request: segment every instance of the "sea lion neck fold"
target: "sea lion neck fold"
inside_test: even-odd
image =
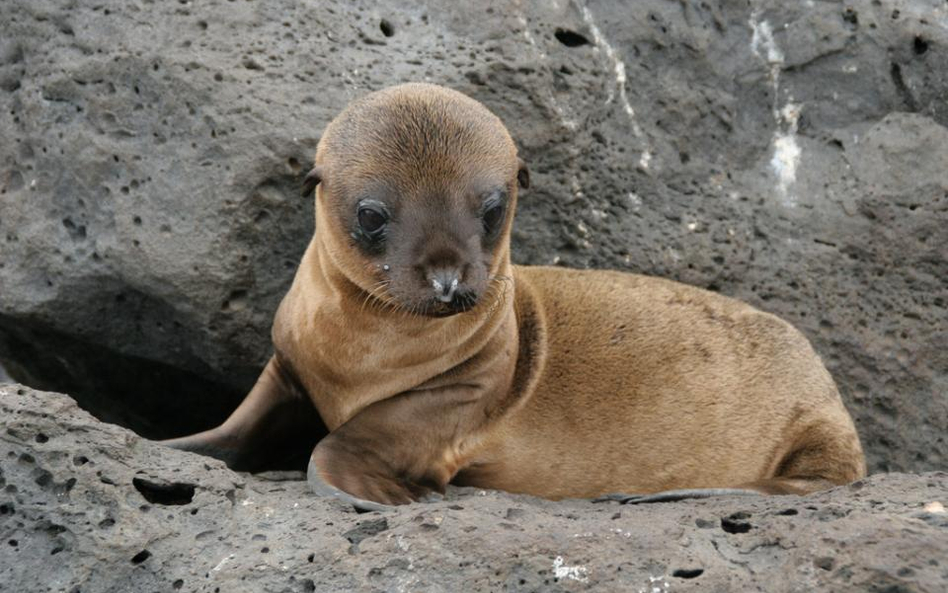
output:
[[[445,318],[424,317],[385,303],[362,289],[340,265],[319,229],[326,222],[319,213],[317,231],[304,256],[297,277],[277,313],[273,331],[274,343],[284,345],[280,351],[296,371],[297,377],[307,391],[325,394],[315,405],[330,430],[344,423],[359,409],[406,391],[422,389],[484,352],[491,342],[505,343],[516,335],[515,314],[509,304],[514,297],[514,289],[508,280],[496,280],[487,297],[471,311]],[[509,258],[504,254],[498,261],[498,276],[509,279],[510,269]]]

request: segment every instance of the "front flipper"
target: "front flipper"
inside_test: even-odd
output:
[[[331,485],[323,479],[317,467],[311,459],[309,463],[307,475],[307,481],[310,488],[313,493],[321,497],[334,498],[351,505],[361,511],[383,511],[392,509],[393,505],[382,504],[368,500],[355,497]]]
[[[375,403],[360,412],[321,441],[314,449],[309,464],[308,481],[312,490],[318,495],[329,496],[345,501],[362,510],[383,510],[388,506],[435,499],[443,495],[446,486],[458,468],[454,453],[457,441],[470,431],[477,414],[473,413],[477,400],[462,389],[411,392]]]
[[[685,489],[664,491],[652,494],[640,495],[619,494],[617,493],[604,495],[591,500],[595,503],[606,502],[617,502],[621,504],[645,504],[650,503],[673,502],[692,499],[701,499],[722,496],[762,496],[761,492],[755,490],[734,488],[708,488],[706,489]]]
[[[306,464],[306,456],[316,442],[328,432],[310,400],[296,384],[282,366],[277,357],[272,357],[264,369],[253,388],[240,405],[222,425],[193,435],[162,441],[167,446],[213,457],[224,461],[232,469],[251,472],[276,469],[303,469]]]

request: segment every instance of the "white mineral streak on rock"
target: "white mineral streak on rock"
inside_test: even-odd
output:
[[[924,508],[925,512],[936,514],[945,514],[946,510],[945,506],[939,501],[934,501],[925,505]]]
[[[648,579],[649,583],[646,587],[638,589],[638,593],[667,593],[669,585],[663,574],[662,576],[649,576]]]
[[[210,572],[213,573],[219,572],[230,560],[234,559],[235,555],[231,554],[222,559],[217,565],[212,568]]]
[[[588,7],[582,7],[582,15],[584,20],[593,36],[596,49],[604,52],[607,58],[613,65],[616,84],[619,94],[619,99],[621,106],[629,118],[635,138],[642,138],[643,134],[641,128],[635,118],[635,112],[628,99],[626,89],[626,65],[599,29]],[[638,165],[643,169],[647,169],[652,157],[650,149],[646,148],[642,153]],[[607,104],[614,100],[615,94],[611,92],[606,99]]]
[[[786,126],[786,131],[777,130],[773,141],[774,151],[771,161],[771,167],[778,179],[778,191],[792,204],[794,199],[788,188],[796,181],[796,172],[802,152],[796,140],[796,134],[800,112],[800,106],[789,102],[779,113],[777,121],[779,126]]]
[[[573,174],[570,179],[571,190],[573,195],[573,199],[581,199],[584,195],[581,185],[577,176]]]
[[[586,567],[581,565],[573,566],[567,566],[562,556],[557,556],[553,562],[554,576],[559,579],[569,578],[584,583],[588,581],[588,571]]]
[[[775,42],[771,26],[768,21],[764,21],[759,23],[755,20],[757,15],[753,15],[749,22],[753,32],[751,47],[752,51],[758,56],[766,59],[767,63],[771,64],[772,68],[776,75],[779,74],[779,67],[784,63],[784,57],[782,52]],[[761,55],[761,47],[766,51],[766,56]]]
[[[646,150],[642,152],[639,162],[639,166],[643,169],[648,169],[649,164],[651,160],[652,156],[649,150]]]
[[[753,14],[749,20],[749,25],[752,29],[751,50],[769,66],[769,76],[774,92],[773,114],[776,125],[776,130],[772,141],[773,153],[770,163],[770,167],[777,179],[776,190],[787,206],[795,206],[796,198],[789,190],[795,182],[797,170],[802,154],[802,150],[797,142],[796,135],[802,105],[794,104],[791,99],[783,108],[778,107],[780,71],[784,61],[784,55],[774,39],[772,27],[768,21],[757,21],[757,14]]]
[[[643,202],[640,196],[633,192],[629,192],[627,195],[627,199],[628,199],[632,206],[633,211],[637,211],[642,207]]]
[[[559,117],[562,125],[573,132],[579,127],[577,123],[567,112],[554,95],[551,87],[548,91],[548,98],[552,107]],[[547,54],[543,51],[530,31],[527,19],[522,13],[517,18],[519,23],[522,27],[524,37],[529,44],[536,49],[541,60],[547,60]]]
[[[593,36],[597,51],[601,49],[613,65],[616,83],[618,88],[621,105],[629,117],[634,119],[635,113],[627,97],[625,86],[627,79],[625,62],[620,59],[611,45],[605,38],[596,24],[592,14],[587,7],[582,7],[582,16]],[[638,136],[641,132],[636,121],[632,119],[632,124]],[[614,94],[610,93],[606,102],[611,102],[614,98]]]
[[[406,574],[399,575],[396,584],[396,590],[400,593],[407,593],[418,590],[417,586],[419,579],[417,575],[412,572],[415,570],[414,557],[409,553],[412,546],[401,534],[396,537],[396,543],[399,549],[406,555],[408,562],[406,569]]]

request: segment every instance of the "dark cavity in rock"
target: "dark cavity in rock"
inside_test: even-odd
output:
[[[145,478],[137,477],[133,479],[133,485],[142,495],[147,501],[153,504],[168,505],[185,505],[192,502],[195,492],[195,486],[191,484],[177,482],[167,483],[156,482]]]
[[[721,519],[721,527],[725,532],[733,534],[740,534],[749,532],[752,527],[750,523],[745,520],[750,517],[749,513],[743,512],[738,512]]]
[[[343,536],[352,544],[357,545],[363,540],[378,534],[384,531],[388,530],[389,526],[385,518],[375,520],[371,520],[360,523],[357,527],[343,534]]]
[[[557,28],[554,34],[557,40],[564,45],[571,48],[586,45],[590,43],[586,37],[574,31],[562,28]]]

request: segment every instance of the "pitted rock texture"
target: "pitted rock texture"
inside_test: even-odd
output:
[[[166,591],[244,592],[383,591],[449,592],[466,591],[643,591],[649,593],[683,591],[860,591],[943,592],[948,585],[948,516],[938,504],[948,502],[948,473],[878,475],[845,487],[805,497],[730,497],[700,501],[633,506],[577,500],[557,502],[473,489],[451,489],[443,502],[407,505],[387,512],[358,514],[337,502],[315,498],[294,473],[253,476],[228,471],[220,462],[162,447],[119,427],[98,422],[66,396],[5,384],[0,395],[0,590],[75,593]]]
[[[394,83],[425,80],[451,86],[484,102],[506,122],[531,168],[533,187],[521,197],[514,236],[514,258],[521,263],[613,268],[666,276],[734,296],[788,319],[802,329],[825,359],[856,419],[872,470],[916,471],[948,468],[948,106],[948,6],[940,0],[854,0],[850,2],[703,1],[453,3],[399,0],[304,3],[288,0],[191,2],[6,0],[0,4],[0,337],[0,359],[17,380],[75,394],[93,413],[155,437],[184,433],[217,423],[247,390],[270,352],[270,321],[313,229],[312,202],[296,196],[324,125],[351,99]]]

